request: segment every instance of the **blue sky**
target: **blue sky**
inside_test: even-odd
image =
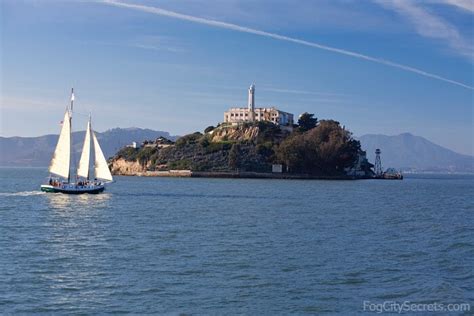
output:
[[[398,0],[335,1],[230,0],[210,1],[196,0],[118,1],[2,0],[1,5],[1,136],[32,136],[58,132],[63,110],[68,103],[70,88],[74,86],[76,93],[77,124],[85,126],[85,114],[92,110],[96,130],[103,131],[110,128],[136,126],[168,131],[173,134],[186,134],[220,122],[226,109],[231,106],[245,106],[248,85],[256,83],[256,106],[276,106],[297,115],[308,110],[320,119],[335,118],[357,135],[376,133],[391,135],[410,132],[462,153],[473,154],[474,56],[474,3],[468,0],[430,0],[422,1]]]

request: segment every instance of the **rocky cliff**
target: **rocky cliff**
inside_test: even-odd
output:
[[[140,148],[134,148],[126,147],[121,149],[110,162],[112,173],[119,175],[134,175],[149,171],[180,170],[207,171],[215,172],[220,171],[234,171],[239,170],[265,172],[271,171],[271,166],[274,156],[273,147],[288,135],[288,132],[283,131],[271,123],[261,123],[253,125],[247,124],[238,126],[222,125],[203,134],[198,132],[181,137],[175,143],[162,145],[162,141],[149,141]]]
[[[209,132],[210,140],[211,142],[234,141],[251,141],[257,139],[258,136],[261,129],[257,126],[221,126]]]
[[[134,161],[128,161],[122,158],[117,158],[119,159],[114,159],[113,162],[110,167],[111,167],[111,172],[116,175],[135,175],[145,171],[149,167],[149,163],[147,163],[143,164],[136,160]]]

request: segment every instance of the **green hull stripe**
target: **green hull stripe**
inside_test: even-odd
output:
[[[47,187],[41,187],[41,191],[48,193],[55,193],[74,194],[85,194],[87,193],[92,194],[96,194],[104,191],[105,188],[103,187],[95,189],[85,190],[74,190],[62,189]]]

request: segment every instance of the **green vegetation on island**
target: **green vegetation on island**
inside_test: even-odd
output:
[[[206,172],[255,172],[268,173],[272,172],[272,165],[282,165],[282,171],[286,173],[315,175],[320,176],[339,176],[344,175],[358,163],[358,168],[366,169],[369,173],[371,165],[366,161],[360,162],[361,149],[359,141],[355,140],[351,133],[334,120],[324,120],[318,121],[312,114],[304,113],[292,128],[278,126],[270,122],[261,121],[252,123],[247,122],[236,125],[228,124],[220,124],[216,127],[210,126],[205,129],[203,133],[197,132],[181,137],[174,143],[162,137],[154,141],[145,142],[138,148],[128,147],[122,148],[111,161],[112,169],[115,173],[120,173],[119,161],[133,163],[144,171],[188,170]]]

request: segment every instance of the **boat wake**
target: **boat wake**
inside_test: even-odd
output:
[[[0,192],[0,196],[4,197],[17,196],[27,196],[42,195],[46,193],[39,191],[24,191],[22,192]]]

